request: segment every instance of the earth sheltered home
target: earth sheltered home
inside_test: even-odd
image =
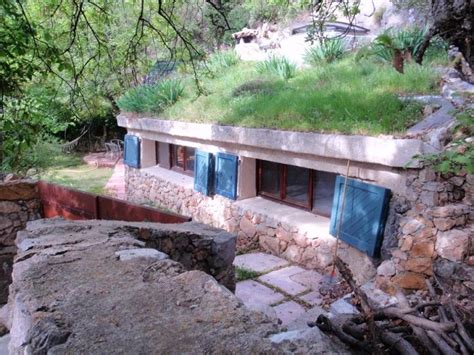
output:
[[[424,279],[435,270],[448,279],[455,279],[460,288],[472,288],[472,281],[467,271],[473,262],[472,251],[471,211],[474,179],[471,175],[439,177],[430,168],[424,168],[412,157],[442,150],[444,136],[453,121],[446,113],[453,107],[446,101],[439,110],[414,127],[401,138],[309,133],[179,122],[125,114],[118,115],[118,124],[128,130],[125,142],[126,185],[128,200],[152,203],[181,214],[191,216],[194,220],[237,233],[237,252],[259,248],[309,268],[328,270],[332,262],[337,224],[341,214],[344,179],[348,162],[350,166],[345,206],[340,231],[339,256],[349,265],[358,281],[362,283],[377,276],[378,285],[387,290],[393,290],[394,284],[409,289],[425,288]]]

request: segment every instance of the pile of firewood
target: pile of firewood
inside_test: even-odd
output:
[[[356,285],[351,272],[341,260],[337,258],[336,265],[341,275],[350,286],[361,309],[361,315],[342,315],[331,318],[321,315],[313,325],[326,332],[330,332],[352,348],[365,353],[381,353],[387,350],[402,354],[474,354],[474,343],[473,339],[466,329],[457,310],[450,298],[438,295],[432,283],[426,280],[430,299],[426,300],[415,299],[415,304],[411,304],[404,293],[399,290],[396,295],[399,305],[380,309],[373,309],[369,304],[367,295]]]

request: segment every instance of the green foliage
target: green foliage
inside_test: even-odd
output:
[[[295,76],[296,72],[296,65],[291,62],[285,57],[272,56],[268,59],[262,62],[257,64],[257,71],[262,74],[268,74],[276,76],[283,80],[287,81]]]
[[[236,271],[235,269],[236,275],[236,280],[237,282],[251,279],[254,279],[260,276],[261,274],[252,270],[246,269],[247,268],[236,267]]]
[[[54,160],[52,160],[48,169],[37,176],[38,178],[82,191],[98,194],[108,194],[105,186],[112,175],[114,169],[108,168],[100,168],[93,166],[84,164],[79,156],[59,153]]]
[[[355,62],[353,56],[347,54],[346,58],[330,63],[322,63],[318,66],[299,70],[291,80],[287,82],[257,71],[257,66],[247,62],[238,64],[229,70],[216,77],[204,80],[203,85],[209,94],[196,97],[191,87],[187,87],[186,95],[174,105],[165,109],[160,118],[227,125],[305,131],[336,132],[352,134],[387,134],[403,132],[421,117],[421,104],[400,99],[399,97],[417,94],[427,94],[437,92],[440,74],[428,65],[409,64],[405,67],[405,75],[400,75],[388,65],[368,59]]]
[[[34,97],[23,97],[19,98],[10,98],[5,103],[0,122],[0,131],[2,135],[2,144],[1,149],[4,154],[0,163],[0,171],[13,172],[21,174],[27,174],[33,168],[39,171],[43,169],[49,165],[49,161],[54,155],[54,150],[56,146],[56,142],[51,135],[65,129],[68,123],[62,123],[57,121],[55,116],[47,114],[45,110],[45,103],[38,100]]]
[[[167,79],[152,85],[142,85],[131,89],[119,98],[117,103],[120,109],[127,112],[152,113],[161,113],[165,107],[173,105],[183,93],[184,87],[181,80],[177,79]]]
[[[217,74],[237,64],[240,60],[237,54],[234,50],[228,50],[226,51],[221,51],[215,52],[211,55],[209,57],[206,63],[207,69],[213,74]]]
[[[412,158],[417,159],[425,165],[430,166],[437,172],[444,174],[454,174],[465,173],[474,174],[474,144],[472,141],[472,136],[474,133],[474,109],[466,109],[456,114],[457,124],[453,131],[453,136],[455,137],[445,150],[437,154],[417,155]]]
[[[397,31],[390,29],[376,37],[372,45],[372,54],[385,61],[391,61],[393,58],[394,50],[399,50],[403,52],[409,52],[412,56],[416,56],[426,34],[428,30],[428,28],[421,29],[417,27],[412,27]]]
[[[328,62],[332,62],[343,57],[344,53],[346,52],[344,43],[341,38],[329,38],[327,39],[323,39],[322,42],[316,45],[309,48],[305,54],[305,60],[308,64],[317,65],[323,61]]]

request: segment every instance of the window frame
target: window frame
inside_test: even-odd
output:
[[[187,159],[190,155],[186,154],[188,153],[188,148],[194,149],[194,153],[195,152],[195,148],[182,145],[173,144],[169,144],[169,154],[170,170],[176,171],[189,176],[194,176],[194,169],[190,170],[186,169],[187,163]],[[177,148],[179,147],[183,147],[183,153],[179,155],[181,155],[183,163],[183,168],[177,166],[176,161],[175,146]]]
[[[308,200],[306,203],[289,198],[286,196],[286,192],[288,164],[274,162],[268,161],[272,163],[278,164],[278,172],[280,180],[279,189],[279,194],[272,194],[262,190],[262,174],[263,170],[262,165],[263,160],[257,159],[257,172],[256,177],[257,195],[276,201],[283,204],[303,209],[307,211],[321,216],[330,217],[330,215],[314,208],[313,204],[314,198],[313,199],[314,191],[314,180],[317,179],[318,172],[317,170],[301,167],[301,168],[309,170],[308,187]]]

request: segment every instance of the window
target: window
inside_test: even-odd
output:
[[[195,148],[188,147],[179,145],[175,145],[171,144],[170,147],[170,163],[171,169],[183,172],[186,174],[193,176],[194,172]]]
[[[322,215],[330,216],[331,212],[335,183],[336,174],[326,172],[322,172],[300,167],[272,162],[262,160],[258,162],[258,176],[257,187],[260,195],[281,201],[289,204],[298,206]]]

